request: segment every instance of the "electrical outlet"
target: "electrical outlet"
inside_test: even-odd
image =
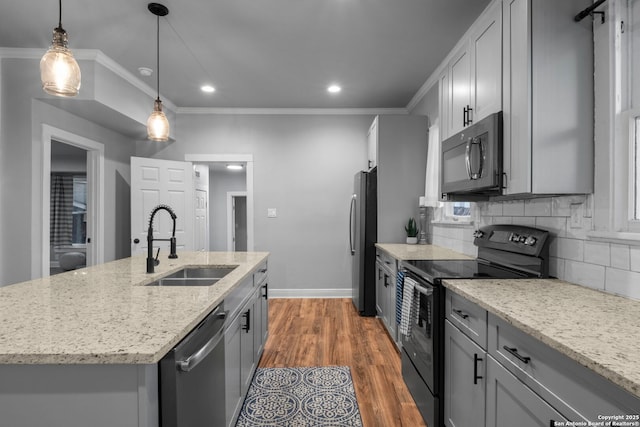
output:
[[[275,208],[268,208],[267,211],[267,217],[270,218],[276,218],[277,216],[277,209]]]
[[[582,228],[583,206],[582,204],[570,204],[570,228],[576,229],[578,228]]]

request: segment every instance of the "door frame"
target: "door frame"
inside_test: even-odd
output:
[[[91,244],[87,246],[87,266],[104,263],[104,144],[98,142],[46,124],[42,124],[42,215],[41,256],[39,277],[46,277],[50,275],[50,185],[51,163],[51,143],[52,139],[87,151],[87,164],[88,196],[87,205],[91,213],[87,226],[87,234],[92,240]]]
[[[234,205],[234,199],[237,197],[243,197],[247,198],[247,191],[228,191],[227,194],[227,250],[230,251],[235,251],[235,244],[234,240],[235,234],[235,216],[233,211]],[[247,225],[247,234],[248,232],[248,223]],[[248,241],[247,246],[248,248]],[[248,234],[247,237],[248,240]]]
[[[185,154],[185,160],[194,163],[236,163],[240,162],[246,164],[246,186],[247,208],[247,251],[254,251],[254,163],[252,154]]]

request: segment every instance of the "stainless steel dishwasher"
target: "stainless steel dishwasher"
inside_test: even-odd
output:
[[[227,315],[222,302],[206,318],[159,362],[160,402],[160,427],[186,427],[219,426],[225,425],[225,371],[224,326]]]

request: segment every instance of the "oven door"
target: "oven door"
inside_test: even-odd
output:
[[[413,319],[410,337],[403,336],[403,344],[409,358],[433,395],[438,395],[440,391],[440,386],[437,373],[437,368],[440,361],[438,351],[439,347],[438,340],[440,335],[438,326],[440,289],[415,277],[410,275],[419,284],[415,286],[416,292],[416,298],[419,298],[418,311]]]

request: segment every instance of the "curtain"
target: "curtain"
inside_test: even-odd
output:
[[[429,128],[428,141],[427,164],[426,170],[425,197],[424,206],[436,207],[440,206],[439,201],[440,161],[440,152],[439,129],[437,122]]]
[[[51,174],[51,181],[50,222],[50,242],[51,246],[55,247],[63,245],[70,245],[72,242],[72,237],[73,219],[72,215],[73,203],[73,175]]]

